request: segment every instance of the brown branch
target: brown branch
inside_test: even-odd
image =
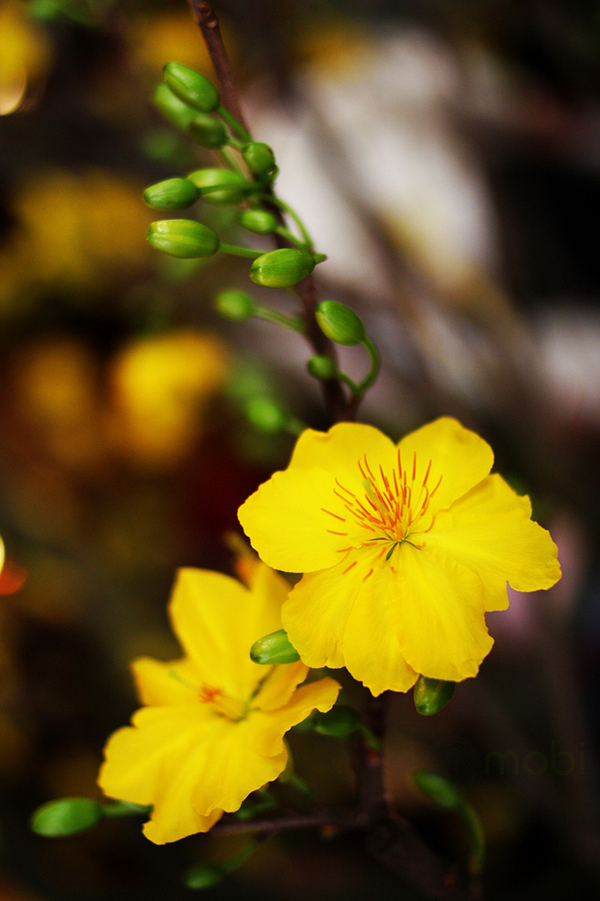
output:
[[[188,0],[190,6],[195,19],[200,29],[214,68],[221,91],[221,100],[223,104],[246,130],[248,130],[239,100],[239,94],[236,87],[231,66],[226,52],[217,17],[209,0]]]

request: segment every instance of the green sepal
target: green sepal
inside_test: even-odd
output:
[[[294,286],[312,273],[315,263],[313,255],[306,252],[290,248],[283,248],[260,255],[252,264],[250,270],[250,279],[258,284],[266,287],[281,288]]]
[[[194,183],[184,178],[171,178],[155,184],[147,188],[143,195],[145,201],[151,208],[167,210],[188,208],[200,198],[200,191]]]
[[[455,689],[455,682],[428,678],[420,675],[414,687],[413,694],[415,707],[418,713],[425,716],[430,716],[435,714],[445,707],[452,697]]]
[[[194,220],[180,219],[170,219],[151,223],[146,237],[151,246],[172,256],[184,259],[199,258],[213,255],[219,248],[219,239],[216,233],[207,226]]]
[[[248,182],[240,175],[232,170],[216,167],[195,170],[188,175],[188,179],[194,183],[200,190],[203,200],[209,203],[218,205],[227,204],[235,204],[242,201],[253,188],[252,184]]]
[[[205,113],[197,113],[187,126],[188,131],[195,140],[204,147],[211,148],[221,148],[228,140],[228,133],[223,123],[219,120]]]
[[[187,66],[174,61],[166,64],[163,69],[164,81],[173,93],[177,95],[184,103],[203,113],[211,113],[219,106],[220,100],[219,92],[209,79]]]
[[[327,300],[319,303],[316,308],[316,318],[321,331],[333,342],[345,346],[354,346],[364,341],[366,334],[364,325],[355,312],[347,306],[336,301]]]
[[[242,154],[243,158],[252,174],[260,178],[263,178],[273,174],[276,168],[276,164],[274,152],[270,146],[261,142],[250,142],[243,147]]]
[[[224,317],[233,321],[245,321],[253,316],[256,308],[253,299],[245,292],[238,290],[227,290],[219,293],[214,300],[214,308]]]
[[[92,828],[102,821],[106,815],[105,810],[102,805],[92,799],[80,797],[58,799],[45,803],[35,810],[31,816],[30,821],[31,828],[36,834],[47,837],[64,837],[79,834]]]
[[[299,660],[300,656],[289,640],[286,632],[282,629],[263,637],[254,643],[250,651],[250,656],[253,662],[263,665],[284,664],[295,662]]]
[[[153,100],[154,104],[159,111],[169,122],[178,127],[187,130],[190,124],[197,115],[197,111],[190,108],[171,91],[167,85],[163,83],[158,85],[154,91]]]
[[[261,235],[266,235],[271,234],[278,228],[278,222],[276,217],[271,213],[265,210],[245,210],[240,216],[240,225],[244,228],[253,233]]]

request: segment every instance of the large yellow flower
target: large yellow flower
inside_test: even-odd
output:
[[[290,586],[264,564],[258,564],[249,575],[249,589],[234,579],[218,573],[193,569],[180,569],[170,604],[170,617],[186,656],[169,664],[144,657],[134,662],[133,670],[143,707],[132,716],[132,725],[119,730],[108,740],[98,782],[108,797],[154,807],[143,833],[159,845],[210,829],[225,811],[237,811],[248,794],[281,775],[288,759],[283,735],[315,709],[325,712],[334,705],[340,686],[329,677],[300,687],[309,670],[302,662],[268,668],[252,663],[248,652],[252,644],[265,634],[281,628],[281,607]]]
[[[309,667],[345,667],[377,695],[387,689],[407,691],[420,675],[456,682],[475,675],[493,643],[485,624],[484,612],[507,608],[507,580],[516,591],[547,589],[561,577],[556,548],[548,532],[530,520],[530,499],[518,496],[499,475],[490,475],[494,453],[485,441],[450,418],[441,418],[404,437],[397,446],[373,426],[353,423],[338,423],[326,433],[307,430],[300,436],[288,468],[271,476],[239,509],[240,522],[262,559],[275,569],[305,573],[284,604],[282,619],[291,641]]]

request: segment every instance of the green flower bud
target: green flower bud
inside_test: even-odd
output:
[[[242,227],[256,234],[263,235],[267,235],[273,233],[278,225],[277,218],[270,212],[263,210],[247,210],[242,213],[240,217],[240,223]]]
[[[252,190],[252,185],[239,174],[228,169],[215,167],[196,170],[188,175],[188,179],[192,181],[200,190],[203,200],[212,204],[235,204],[244,199],[249,191]]]
[[[203,889],[210,888],[218,884],[222,881],[224,874],[223,870],[215,865],[207,864],[200,864],[190,868],[186,873],[184,879],[184,883],[188,889]]]
[[[289,417],[274,400],[268,397],[258,396],[250,399],[247,404],[245,410],[248,420],[258,429],[264,432],[272,434],[284,430],[288,423]]]
[[[158,209],[182,209],[190,206],[200,198],[200,190],[190,180],[183,178],[171,178],[158,183],[147,188],[143,196],[145,201],[150,207]]]
[[[425,716],[430,716],[440,711],[450,700],[454,692],[455,686],[455,682],[427,678],[420,675],[414,687],[413,695],[415,707],[418,713]]]
[[[342,738],[346,738],[355,733],[360,727],[360,718],[356,710],[351,707],[343,705],[337,705],[325,714],[315,710],[311,718],[314,731],[320,734]]]
[[[254,643],[250,651],[250,656],[253,662],[264,665],[279,664],[285,664],[298,661],[300,657],[298,653],[289,641],[286,631],[282,629],[266,636],[260,639]]]
[[[348,307],[338,302],[329,300],[320,302],[316,309],[316,319],[321,330],[332,342],[346,346],[353,346],[362,342],[366,335],[364,325],[356,313]]]
[[[204,113],[211,113],[219,106],[220,100],[219,93],[214,85],[204,76],[192,69],[178,62],[168,62],[163,69],[164,81],[171,90],[175,94],[186,104]]]
[[[255,259],[250,268],[250,278],[256,283],[263,286],[277,288],[290,287],[298,283],[308,276],[313,270],[315,265],[313,256],[306,252],[289,248],[284,248],[266,253]]]
[[[39,807],[31,816],[30,824],[33,831],[40,835],[48,837],[61,837],[73,835],[89,830],[103,820],[105,816],[104,808],[97,802],[88,798],[76,797],[53,800]]]
[[[440,807],[444,809],[458,811],[462,810],[466,804],[461,793],[457,787],[447,779],[440,775],[431,771],[420,769],[412,772],[412,778],[414,783],[419,790],[433,801]]]
[[[329,356],[323,355],[317,355],[309,359],[307,363],[307,368],[310,374],[316,378],[322,380],[328,380],[336,377],[337,373],[337,368],[335,362]]]
[[[155,90],[153,97],[154,104],[161,114],[170,122],[174,125],[186,130],[197,115],[197,111],[193,110],[182,101],[170,90],[166,84],[159,84]]]
[[[219,293],[216,297],[214,303],[214,307],[222,316],[233,321],[243,321],[249,319],[254,315],[255,305],[252,299],[247,293],[237,290],[229,290]]]
[[[269,175],[274,171],[276,164],[274,153],[270,146],[264,143],[258,142],[251,142],[246,144],[242,151],[242,155],[245,162],[251,172],[258,177],[264,177]]]
[[[219,148],[227,142],[228,134],[224,124],[220,120],[203,113],[198,113],[189,123],[188,130],[198,143],[209,148]]]
[[[156,221],[151,224],[147,233],[147,239],[151,246],[173,256],[185,259],[209,256],[215,253],[219,248],[219,239],[216,233],[210,228],[194,220],[178,219]]]

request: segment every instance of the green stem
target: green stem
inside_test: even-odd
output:
[[[377,377],[380,366],[380,356],[376,347],[366,335],[362,342],[361,342],[368,352],[370,359],[370,369],[368,375],[357,385],[356,394],[363,395],[368,388],[373,384]]]
[[[255,259],[263,254],[265,251],[259,251],[235,245],[228,244],[224,242],[220,242],[219,249],[224,252],[233,255]]]
[[[146,815],[150,813],[152,809],[152,806],[141,805],[117,800],[104,806],[104,812],[107,817],[116,817],[136,815]]]
[[[246,129],[242,127],[236,118],[223,106],[219,105],[216,111],[218,114],[237,135],[246,143],[251,142],[251,136]]]
[[[290,317],[264,306],[255,306],[253,314],[255,317],[287,327],[299,333],[304,334],[306,330],[306,324],[303,317]]]
[[[286,239],[286,240],[292,244],[297,248],[301,250],[309,249],[306,244],[299,239],[288,229],[283,226],[280,226],[275,229],[275,233]]]
[[[464,823],[468,831],[470,848],[469,859],[469,869],[472,875],[476,875],[480,874],[483,868],[485,853],[485,838],[483,828],[479,817],[472,806],[468,803],[464,802],[457,811]]]
[[[254,839],[246,844],[240,851],[224,864],[221,865],[221,870],[227,873],[230,873],[239,867],[251,857],[260,846],[261,842]]]
[[[241,168],[238,164],[236,158],[229,152],[227,147],[223,146],[217,149],[226,165],[233,171],[245,178],[245,175]],[[237,145],[242,146],[239,142],[235,142],[235,145],[230,138],[229,144],[233,146]]]
[[[273,194],[267,194],[264,199],[269,203],[271,203],[281,209],[293,219],[297,226],[301,234],[306,249],[311,251],[315,248],[311,237],[299,216],[296,213],[289,205]]]

